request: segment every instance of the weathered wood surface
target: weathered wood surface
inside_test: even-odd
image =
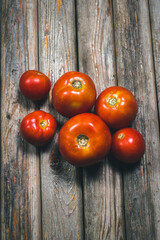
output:
[[[153,52],[153,56],[155,75],[156,85],[157,99],[159,111],[159,120],[160,118],[160,1],[158,0],[149,0],[149,10],[150,16],[151,32]]]
[[[137,1],[125,0],[119,1],[113,0],[114,12],[115,37],[116,53],[116,57],[118,84],[129,89],[134,93],[138,103],[139,110],[134,125],[144,136],[146,143],[146,151],[145,155],[139,164],[135,168],[129,169],[123,169],[124,187],[124,206],[126,226],[126,239],[131,240],[135,239],[148,240],[160,239],[160,162],[159,133],[155,83],[151,35],[148,2],[144,0]]]
[[[47,149],[41,150],[40,154],[41,162],[42,211],[42,239],[70,239],[79,240],[83,239],[83,221],[82,217],[83,213],[82,206],[82,185],[79,176],[79,171],[62,159],[58,151],[58,135],[60,128],[65,121],[66,120],[53,109],[51,95],[51,93],[49,99],[40,108],[51,113],[55,116],[58,123],[58,127],[56,135],[53,141]],[[50,77],[52,84],[64,73],[72,70],[76,70],[77,66],[76,45],[75,16],[75,8],[73,0],[69,1],[68,0],[60,1],[41,0],[38,10],[39,14],[39,69]]]
[[[128,0],[56,0],[1,0],[1,97],[1,189],[1,240],[20,239],[74,240],[78,239],[95,240],[160,240],[160,153],[158,111],[160,111],[160,0],[142,0],[138,1]],[[138,102],[139,110],[133,126],[142,133],[146,141],[146,152],[141,161],[133,168],[125,166],[117,162],[111,157],[104,159],[102,163],[92,167],[81,169],[77,169],[68,164],[60,155],[58,151],[58,133],[63,123],[67,120],[58,114],[52,106],[51,95],[43,101],[36,104],[22,96],[18,89],[19,78],[24,71],[29,69],[38,69],[50,77],[52,84],[65,72],[72,70],[77,70],[87,73],[95,82],[98,94],[107,87],[113,85],[121,85],[131,90],[135,95]],[[54,115],[58,122],[58,128],[54,139],[46,148],[36,148],[25,142],[22,138],[19,131],[20,121],[26,114],[40,108]]]
[[[22,1],[8,1],[2,0],[2,27],[1,32],[2,36],[1,41],[1,122],[1,191],[1,240],[22,239],[40,239],[41,233],[40,191],[39,159],[36,148],[28,144],[22,140],[19,130],[20,120],[29,112],[35,110],[36,106],[21,95],[18,89],[19,79],[21,75],[25,70],[37,68],[38,59],[37,40],[37,2],[29,0],[21,2]]]
[[[112,13],[112,5],[110,1],[100,0],[92,0],[84,1],[79,0],[77,7],[78,37],[79,59],[79,71],[85,72],[87,74],[94,80],[98,94],[105,89],[105,88],[116,84],[115,52],[114,45],[114,35]],[[84,169],[84,175],[83,179],[84,189],[84,206],[85,228],[85,239],[89,240],[92,239],[96,240],[101,239],[115,239],[120,240],[124,239],[124,227],[123,204],[122,205],[123,195],[121,172],[114,170],[112,165],[106,157],[102,163],[94,167]]]

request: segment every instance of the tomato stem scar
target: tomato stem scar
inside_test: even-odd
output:
[[[77,79],[78,80],[73,80],[71,83],[72,87],[76,89],[78,89],[82,88],[82,82],[81,81]]]
[[[82,134],[81,134],[79,135],[78,135],[76,140],[77,140],[78,145],[82,147],[86,147],[89,141],[89,139],[86,135]]]
[[[41,121],[40,124],[41,127],[44,128],[46,127],[47,123],[46,121]]]
[[[115,106],[117,102],[117,98],[113,97],[114,98],[110,98],[108,102],[111,106]]]
[[[123,139],[124,138],[124,134],[122,133],[121,133],[118,135],[118,139]]]

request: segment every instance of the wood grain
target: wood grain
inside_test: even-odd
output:
[[[158,105],[159,111],[159,120],[160,118],[160,56],[160,26],[160,13],[159,15],[160,9],[160,1],[158,0],[150,0],[149,3],[150,16],[151,30],[152,38],[153,54],[154,60],[155,78],[156,82],[157,98]]]
[[[160,46],[160,18],[159,14],[160,6],[159,0],[141,0],[137,1],[129,0],[69,0],[38,0],[1,0],[1,115],[1,159],[0,178],[1,214],[0,239],[5,240],[15,239],[78,240],[123,240],[160,240],[160,150],[158,114],[158,108],[160,114],[160,66],[159,62]],[[55,111],[52,105],[51,90],[48,98],[36,104],[28,100],[20,93],[18,85],[21,74],[28,69],[38,69],[50,77],[52,84],[65,72],[78,69],[91,77],[95,83],[98,94],[107,87],[113,85],[120,85],[132,90],[138,102],[138,114],[132,126],[141,132],[146,142],[146,153],[139,163],[134,166],[126,166],[115,161],[111,156],[107,157],[101,163],[91,167],[82,169],[77,169],[68,164],[60,155],[58,148],[58,132],[66,120]],[[54,115],[58,123],[57,131],[52,142],[45,147],[35,148],[23,140],[19,131],[20,122],[26,114],[39,108]]]
[[[47,148],[41,149],[41,176],[42,198],[42,239],[59,239],[78,240],[83,239],[82,199],[81,186],[79,171],[66,162],[60,155],[58,149],[58,133],[62,125],[67,120],[62,117],[53,109],[51,95],[50,91],[50,97],[46,101],[41,104],[41,109],[42,109],[54,115],[58,123],[58,128],[55,136],[51,144]],[[39,62],[40,70],[49,76],[53,85],[56,80],[64,73],[71,70],[76,70],[76,44],[75,21],[75,8],[73,0],[69,1],[65,0],[61,1],[41,0],[38,11],[39,13]]]
[[[114,12],[115,33],[116,53],[117,58],[116,58],[118,82],[119,85],[124,86],[132,91],[137,99],[139,108],[137,117],[133,125],[136,129],[140,131],[144,137],[146,142],[146,151],[143,158],[137,166],[131,168],[127,167],[123,167],[124,187],[124,200],[126,227],[126,236],[127,240],[134,240],[132,239],[142,240],[159,239],[160,235],[160,212],[159,208],[160,202],[160,168],[159,133],[156,94],[153,61],[151,35],[148,2],[144,0],[136,1],[128,0],[117,1],[119,0],[113,0]]]
[[[92,0],[85,1],[77,0],[77,8],[78,36],[79,58],[79,70],[89,75],[94,80],[98,94],[105,89],[105,88],[116,84],[115,52],[114,47],[114,39],[112,15],[112,6],[111,1],[98,0],[90,1]],[[111,239],[109,240],[118,239],[124,239],[124,233],[123,202],[123,194],[122,187],[121,172],[118,168],[114,166],[112,157],[109,161],[106,157],[101,164],[99,164],[89,168],[84,169],[84,205],[85,227],[85,239],[88,240],[92,239],[96,240],[101,239]]]
[[[1,32],[2,36],[1,43],[1,86],[2,90],[1,97],[1,239],[41,239],[41,225],[40,202],[40,189],[39,166],[39,158],[37,154],[36,148],[31,146],[22,139],[19,130],[20,121],[27,113],[35,109],[35,104],[32,103],[24,98],[19,91],[18,85],[21,74],[26,70],[34,68],[37,68],[37,13],[37,6],[36,1],[32,0],[22,1],[8,1],[2,0],[2,27]]]

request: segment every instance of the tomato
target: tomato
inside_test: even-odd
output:
[[[73,72],[68,72],[63,75],[58,79],[53,88],[52,94],[53,104],[54,108],[62,115],[66,117],[71,117],[78,114],[82,113],[87,112],[91,109],[95,102],[96,98],[96,91],[95,86],[91,78],[87,75],[83,73],[72,71]]]
[[[40,100],[46,97],[51,87],[51,83],[48,77],[44,74],[38,71],[34,70],[29,70],[25,72],[24,72],[21,77],[19,83],[19,87],[22,94],[26,97],[34,101],[35,100]]]
[[[81,167],[86,166],[92,165],[102,160],[104,156],[108,154],[111,144],[111,134],[109,129],[105,123],[96,115],[91,113],[82,113],[71,118],[64,124],[60,131],[59,136],[59,149],[61,154],[70,164]]]
[[[136,130],[131,128],[125,128],[119,130],[113,134],[112,143],[112,147],[111,147],[113,155],[119,160],[126,163],[136,163],[143,155],[145,151],[145,142],[142,135]]]
[[[25,140],[34,145],[39,146],[45,145],[47,143],[52,139],[55,133],[57,125],[56,122],[55,118],[50,114],[40,110],[39,111],[35,111],[25,116],[22,121],[20,127],[21,134]]]
[[[95,113],[103,119],[107,124],[110,128],[117,129],[128,127],[132,122],[135,118],[138,110],[137,103],[135,98],[131,92],[125,88],[118,86],[113,86],[104,90],[99,96],[96,102],[95,107]]]

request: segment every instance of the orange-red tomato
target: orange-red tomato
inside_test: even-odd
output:
[[[98,162],[103,159],[105,155],[107,155],[110,149],[111,143],[111,134],[109,129],[105,123],[97,116],[91,113],[83,113],[73,117],[66,122],[61,129],[59,135],[59,150],[62,155],[67,161],[73,165],[81,167],[86,166],[92,165]]]
[[[34,101],[35,100],[40,100],[46,97],[51,87],[51,83],[48,77],[44,74],[38,71],[34,70],[29,70],[25,72],[24,72],[21,77],[19,83],[19,87],[22,94],[26,97]]]
[[[52,139],[55,133],[57,125],[55,118],[50,114],[40,110],[39,110],[31,113],[30,113],[24,117],[21,123],[20,128],[21,134],[25,140],[34,145],[39,146],[45,145],[47,143]]]
[[[54,108],[62,115],[66,117],[71,117],[78,114],[82,113],[87,112],[91,109],[95,102],[96,98],[96,91],[95,86],[91,78],[87,75],[83,73],[72,71],[73,72],[68,72],[63,75],[58,79],[53,88],[52,94],[53,104]]]
[[[136,163],[143,155],[145,151],[145,142],[142,135],[136,130],[131,128],[125,128],[119,130],[113,134],[112,143],[112,147],[111,147],[113,155],[119,160],[126,163]]]
[[[132,122],[135,118],[138,110],[137,103],[135,98],[131,92],[125,88],[118,86],[114,86],[106,89],[100,94],[96,102],[95,109],[95,113],[101,117],[107,124],[110,128],[117,129],[128,127]]]

